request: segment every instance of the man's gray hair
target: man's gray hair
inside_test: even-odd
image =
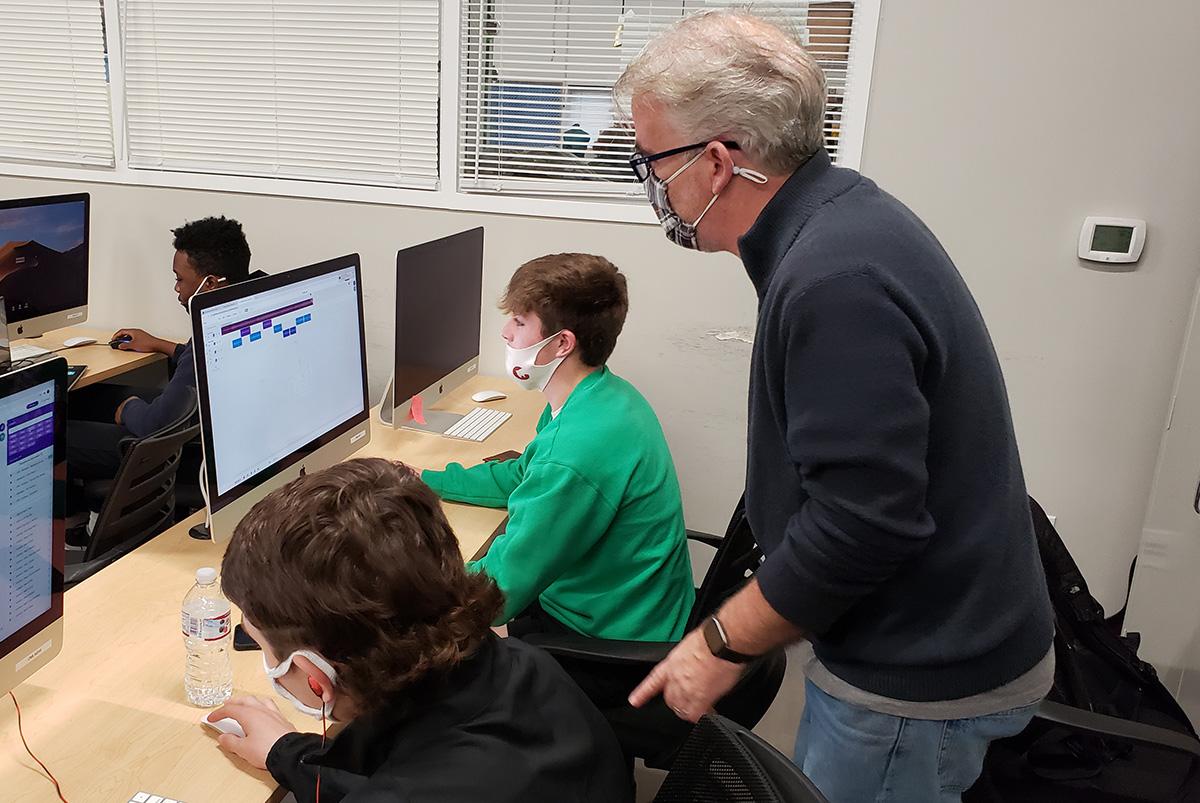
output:
[[[635,97],[642,97],[661,107],[688,142],[721,138],[736,141],[758,168],[775,175],[788,175],[822,147],[826,90],[824,72],[803,46],[797,34],[780,23],[746,10],[709,10],[687,16],[650,41],[619,78],[613,90],[617,105],[628,112]]]

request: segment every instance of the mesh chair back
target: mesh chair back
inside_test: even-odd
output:
[[[152,435],[123,443],[125,450],[120,466],[99,514],[84,556],[84,561],[92,561],[116,550],[131,549],[167,529],[173,521],[175,480],[183,445],[198,435],[199,426],[196,422],[196,406],[194,399],[191,406],[178,420]]]
[[[825,799],[787,758],[745,729],[719,716],[707,715],[696,725],[680,750],[653,803],[827,803]]]

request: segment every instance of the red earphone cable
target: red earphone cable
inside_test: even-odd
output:
[[[15,707],[17,716],[18,732],[22,742],[27,752],[30,756],[42,769],[53,784],[60,801],[63,803],[68,803],[61,790],[59,782],[40,759],[31,750],[25,738],[22,725],[21,710],[18,702],[14,694],[10,690],[9,695],[13,702]]]
[[[325,705],[322,700],[322,749],[324,749],[326,742],[327,728],[326,724]],[[320,803],[320,788],[321,772],[320,765],[318,765],[315,798],[315,803]]]
[[[316,694],[321,704],[322,718],[322,739],[321,746],[323,750],[326,744],[327,730],[325,704],[322,698],[322,689],[320,685],[311,675],[308,679],[310,690]],[[320,803],[320,765],[318,765],[315,795],[315,803]]]

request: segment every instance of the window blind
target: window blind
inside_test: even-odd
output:
[[[580,198],[643,199],[643,192],[626,165],[633,143],[633,130],[616,116],[610,100],[611,88],[626,65],[652,36],[688,13],[707,8],[735,7],[721,0],[465,0],[462,7],[459,138],[459,188],[465,192]],[[775,0],[751,6],[759,13],[780,16],[797,28],[826,73],[829,88],[824,139],[836,162],[848,68],[854,53],[854,1]]]
[[[292,0],[121,0],[128,155],[131,168],[295,179],[396,187],[433,188],[438,178],[439,3],[435,0],[341,0],[335,3]]]
[[[5,123],[0,128],[0,160],[94,166],[112,166],[115,161],[102,12],[99,0],[0,0],[0,105]]]

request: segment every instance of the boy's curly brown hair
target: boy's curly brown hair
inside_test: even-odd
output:
[[[420,684],[437,681],[472,654],[489,633],[489,625],[503,607],[502,593],[488,576],[467,572],[457,541],[435,493],[407,466],[380,458],[353,459],[293,481],[256,504],[236,528],[222,562],[222,589],[282,656],[299,649],[313,649],[336,665],[339,686],[364,710],[374,709]]]

